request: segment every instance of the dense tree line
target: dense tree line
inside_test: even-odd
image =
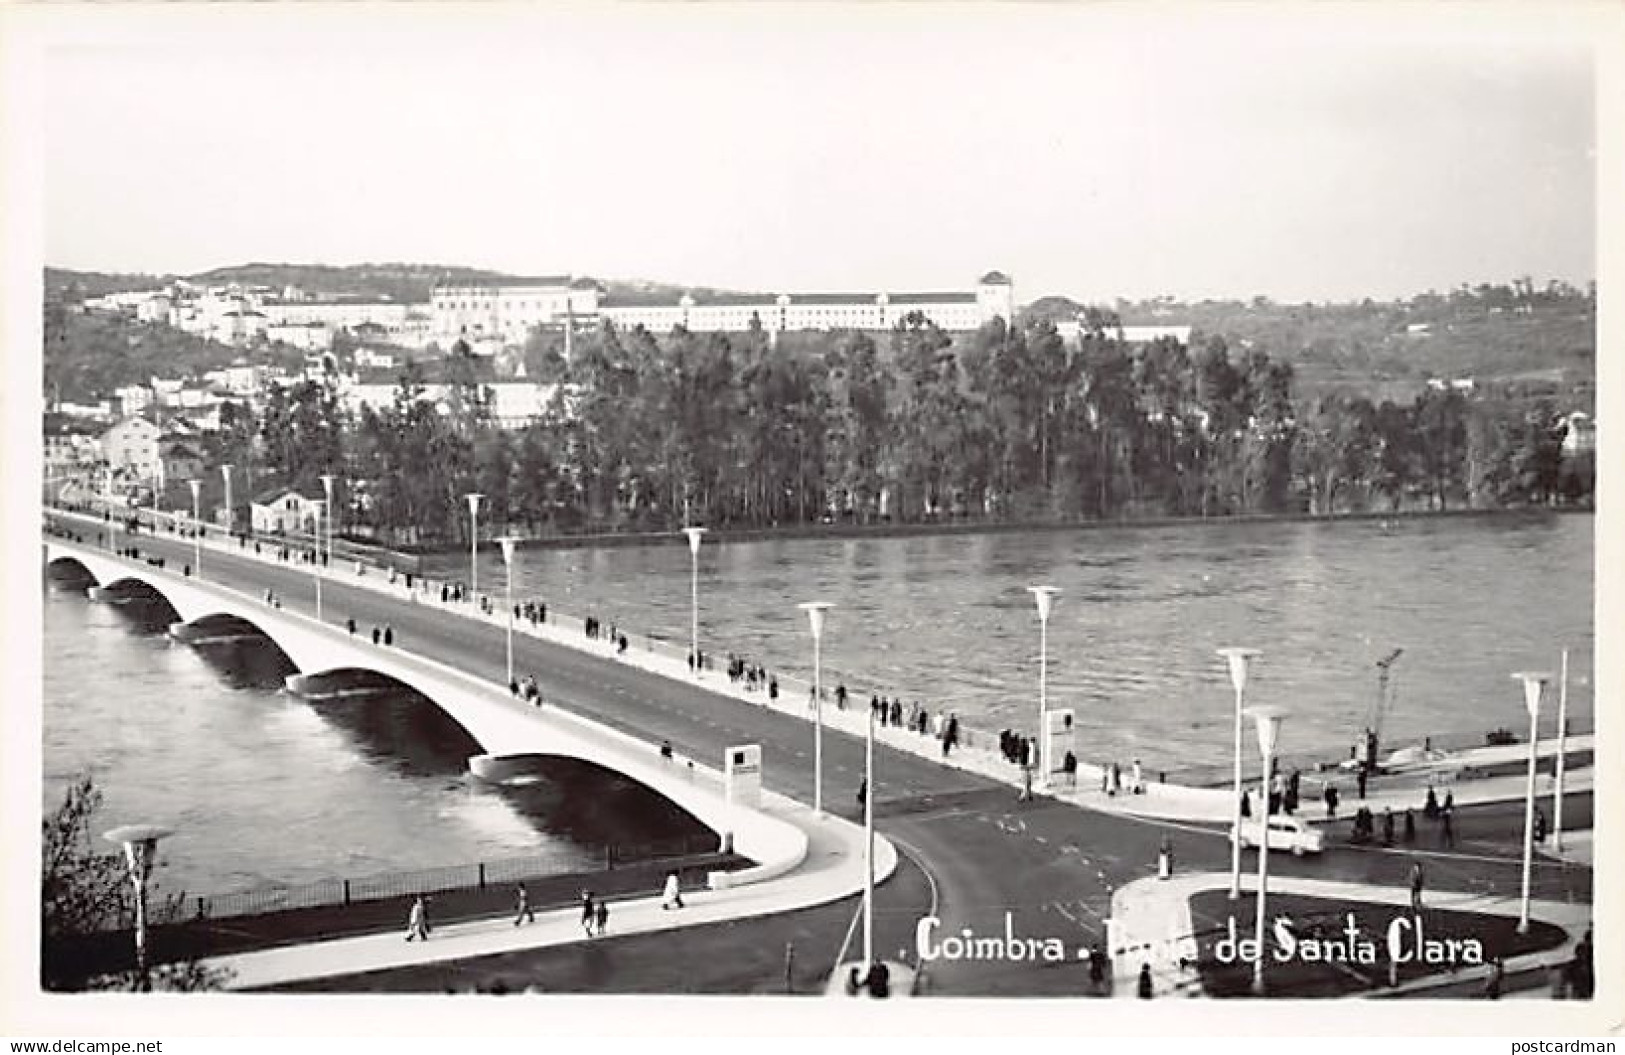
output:
[[[916,314],[888,333],[765,334],[620,331],[608,325],[577,339],[553,403],[543,417],[519,433],[497,429],[469,359],[448,363],[449,395],[436,406],[425,399],[419,372],[409,366],[390,406],[345,421],[331,382],[308,381],[271,400],[255,444],[265,468],[284,480],[311,486],[324,471],[359,482],[343,498],[345,524],[406,544],[461,539],[468,527],[464,493],[483,493],[481,525],[539,531],[670,529],[687,522],[749,527],[837,521],[1060,520],[1507,507],[1581,501],[1590,494],[1589,467],[1563,460],[1564,406],[1512,389],[1424,390],[1407,403],[1377,402],[1338,391],[1304,399],[1295,392],[1294,367],[1256,346],[1238,352],[1215,336],[1190,349],[1168,338],[1138,346],[1117,340],[1106,316],[1079,341],[1065,343],[1047,321],[1009,329],[998,319],[974,333],[953,336]]]

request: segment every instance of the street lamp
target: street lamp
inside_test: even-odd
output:
[[[1240,897],[1240,851],[1242,784],[1242,768],[1241,764],[1243,699],[1250,661],[1262,654],[1259,650],[1239,647],[1227,647],[1216,650],[1218,654],[1226,659],[1230,679],[1234,692],[1234,763],[1233,800],[1232,869],[1230,898],[1234,900]]]
[[[1255,995],[1264,995],[1265,931],[1268,864],[1269,804],[1266,795],[1263,799],[1260,821],[1258,885],[1255,927],[1255,942],[1257,957],[1254,962],[1252,988]],[[1247,712],[1253,717],[1265,775],[1270,773],[1281,726],[1286,714],[1281,709],[1272,707],[1254,707]]]
[[[322,567],[319,558],[319,541],[317,546],[312,552],[312,568],[315,581],[315,596],[316,600],[315,613],[318,621],[322,620]],[[319,501],[314,503],[317,508],[316,539],[321,539],[322,517],[326,511],[325,503]]]
[[[1523,934],[1529,930],[1531,876],[1533,843],[1533,820],[1539,710],[1542,691],[1548,675],[1541,673],[1520,672],[1511,676],[1523,683],[1525,703],[1530,719],[1530,742],[1527,772],[1525,824],[1522,870],[1522,885],[1520,917],[1516,932]]]
[[[135,888],[135,942],[138,982],[141,991],[150,990],[150,978],[148,973],[146,943],[146,885],[155,862],[155,851],[158,840],[170,834],[171,829],[153,825],[125,825],[106,832],[103,838],[123,846],[131,880]]]
[[[1047,586],[1028,587],[1036,602],[1041,626],[1040,682],[1039,764],[1042,771],[1042,781],[1047,782],[1052,771],[1049,756],[1049,736],[1047,726],[1047,623],[1058,589]]]
[[[866,729],[864,795],[865,857],[864,928],[864,972],[867,977],[875,962],[873,952],[874,848],[873,806],[876,794],[873,770],[875,708],[869,708],[869,715]]]
[[[470,547],[470,599],[477,604],[477,514],[480,501],[484,496],[479,493],[468,493],[465,497],[469,507],[471,522]]]
[[[226,464],[221,466],[224,479],[225,490],[226,524],[229,543],[229,537],[234,531],[235,526],[234,515],[234,508],[232,498],[232,473],[233,465]]]
[[[516,537],[512,536],[504,536],[496,540],[500,543],[505,567],[507,624],[506,635],[506,660],[507,680],[510,687],[514,682],[513,643],[514,619],[514,610],[512,598],[512,570]]]
[[[117,518],[113,506],[113,469],[110,463],[106,469],[104,476],[105,485],[104,492],[104,505],[109,526],[108,541],[110,550],[116,550]]]
[[[324,488],[326,519],[327,531],[326,529],[325,550],[326,560],[330,562],[332,554],[333,507],[333,486],[335,478],[333,474],[329,473],[320,475]]]
[[[1562,848],[1563,785],[1566,756],[1566,715],[1569,649],[1564,648],[1561,654],[1558,724],[1558,747],[1555,774],[1554,800],[1553,849],[1560,852]]]
[[[834,606],[828,602],[804,602],[798,606],[807,612],[814,641],[814,659],[815,760],[814,807],[815,815],[822,815],[822,733],[821,642],[825,613]]]
[[[697,631],[697,560],[702,538],[707,529],[703,527],[686,527],[682,529],[688,539],[691,556],[691,652],[694,674],[698,677],[701,670]]]
[[[200,515],[200,500],[201,482],[198,478],[189,481],[193,502],[194,560],[194,574],[201,578],[202,525]]]

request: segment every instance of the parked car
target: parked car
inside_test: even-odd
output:
[[[1308,853],[1319,853],[1323,851],[1324,833],[1296,817],[1284,814],[1277,814],[1269,818],[1268,843],[1270,850],[1290,850],[1296,857]],[[1259,818],[1243,819],[1241,826],[1241,845],[1244,849],[1259,845],[1260,826]],[[1231,831],[1233,838],[1236,829],[1232,824]]]

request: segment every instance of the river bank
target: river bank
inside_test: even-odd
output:
[[[912,523],[888,522],[865,524],[847,522],[787,525],[753,528],[707,528],[707,541],[834,540],[1008,534],[1027,532],[1062,533],[1066,532],[1181,527],[1218,527],[1261,524],[1397,522],[1443,520],[1523,519],[1561,514],[1593,514],[1593,508],[1563,506],[1508,509],[1473,509],[1376,511],[1329,514],[1241,514],[1228,516],[1055,520],[953,520]],[[679,528],[666,531],[637,531],[515,536],[520,549],[581,549],[683,544],[687,539]],[[466,553],[466,541],[399,548],[396,552],[420,560]]]

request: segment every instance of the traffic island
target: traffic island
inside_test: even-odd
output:
[[[1559,952],[1571,937],[1562,927],[1532,919],[1528,933],[1517,933],[1517,916],[1451,909],[1448,904],[1464,897],[1443,892],[1424,898],[1420,913],[1408,905],[1273,892],[1267,903],[1268,922],[1263,953],[1266,996],[1296,998],[1329,998],[1379,994],[1384,991],[1425,989],[1428,981],[1459,982],[1464,972],[1487,976],[1490,963]],[[1222,997],[1253,995],[1254,968],[1259,955],[1254,936],[1256,899],[1250,895],[1232,901],[1226,889],[1208,889],[1190,895],[1189,904],[1197,946],[1196,967],[1205,996]]]

